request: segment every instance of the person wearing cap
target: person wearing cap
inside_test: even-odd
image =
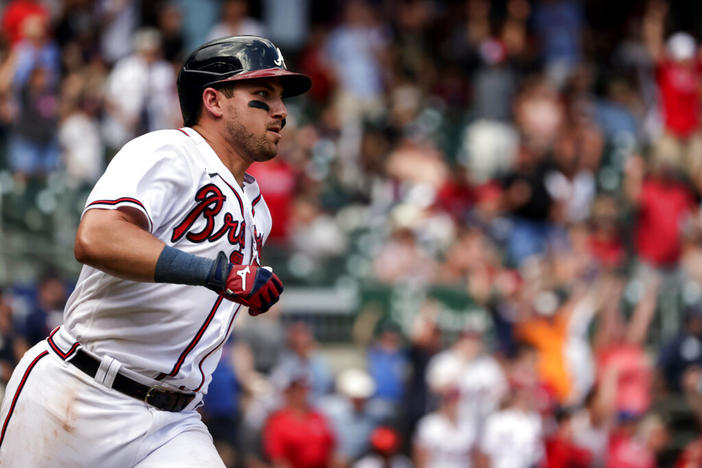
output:
[[[367,453],[370,448],[371,435],[376,428],[385,423],[393,416],[392,408],[385,402],[379,399],[372,398],[376,391],[376,383],[368,372],[359,368],[347,368],[340,372],[336,379],[336,393],[323,399],[319,403],[320,410],[332,421],[338,444],[337,455],[340,463],[347,464]]]
[[[489,353],[485,341],[485,335],[488,330],[488,323],[481,317],[477,315],[466,320],[460,333],[456,340],[451,346],[432,357],[428,364],[426,378],[430,390],[436,393],[435,382],[446,368],[456,368],[457,384],[459,391],[458,409],[461,420],[466,421],[476,430],[482,425],[487,415],[496,410],[508,389],[508,384],[504,371],[494,356]]]
[[[275,158],[288,112],[283,98],[304,93],[312,86],[309,77],[289,71],[279,49],[267,39],[253,36],[233,36],[205,43],[186,58],[177,81],[184,127],[150,132],[129,142],[116,154],[90,194],[76,234],[75,257],[84,267],[63,312],[63,324],[26,352],[9,381],[0,412],[0,465],[18,467],[124,468],[128,467],[215,468],[225,467],[198,412],[238,313],[254,316],[267,312],[279,299],[284,286],[272,269],[263,266],[261,252],[273,222],[255,179],[246,172],[251,165]]]
[[[478,428],[474,421],[461,415],[461,381],[464,368],[458,360],[443,359],[433,366],[427,376],[428,382],[433,394],[438,398],[438,408],[434,411],[428,413],[420,419],[411,440],[412,456],[412,461],[417,468],[447,468],[470,467],[475,466],[475,450],[478,437]]]
[[[283,405],[269,416],[264,427],[262,437],[265,457],[271,462],[273,467],[296,468],[322,468],[330,466],[334,457],[335,437],[330,423],[322,413],[314,409],[309,402],[310,376],[303,370],[290,370],[286,374],[278,374],[274,383],[283,394]]]
[[[389,426],[379,426],[371,433],[370,440],[371,451],[353,463],[352,468],[412,468],[413,464],[407,456],[400,452],[401,446],[401,441],[400,436],[397,430]]]

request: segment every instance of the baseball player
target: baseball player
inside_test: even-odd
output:
[[[224,467],[197,412],[236,315],[246,308],[252,316],[267,311],[278,299],[284,287],[272,270],[261,266],[260,252],[271,228],[271,217],[254,178],[244,172],[251,164],[275,158],[287,114],[283,98],[307,92],[311,84],[309,77],[288,71],[279,49],[269,40],[248,35],[209,41],[190,55],[178,75],[178,93],[186,127],[149,133],[131,141],[115,156],[89,196],[76,237],[75,256],[84,266],[64,312],[64,323],[24,355],[9,382],[0,413],[0,467],[117,467]]]

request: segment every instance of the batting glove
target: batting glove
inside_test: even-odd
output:
[[[258,315],[265,312],[278,301],[280,296],[284,289],[281,281],[272,271],[269,267],[261,267],[254,265],[234,265],[229,262],[225,254],[220,252],[210,272],[206,286],[229,300],[248,306],[250,315]]]

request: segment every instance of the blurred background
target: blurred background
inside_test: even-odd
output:
[[[312,76],[311,92],[287,102],[289,116],[278,159],[252,168],[271,211],[275,226],[262,256],[287,286],[276,309],[255,319],[240,315],[201,412],[227,465],[231,467],[664,467],[702,467],[702,131],[700,120],[702,81],[702,3],[696,1],[506,0],[13,0],[0,2],[0,382],[5,382],[21,354],[61,321],[62,308],[81,268],[73,257],[73,238],[88,192],[122,144],[147,131],[182,126],[175,81],[184,57],[205,40],[238,33],[268,36],[283,50],[289,68]]]

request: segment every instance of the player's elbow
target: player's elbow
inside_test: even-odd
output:
[[[80,226],[76,235],[74,247],[74,255],[77,261],[84,264],[94,264],[98,250],[99,250],[93,236],[91,236],[89,230]]]

